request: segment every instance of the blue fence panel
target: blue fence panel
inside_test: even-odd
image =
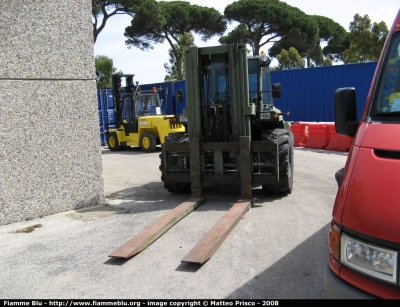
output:
[[[334,93],[338,88],[345,87],[355,87],[357,95],[357,118],[360,119],[362,114],[369,89],[376,68],[377,62],[371,62],[367,63],[329,66],[322,67],[277,71],[272,71],[271,74],[272,83],[282,83],[282,94],[281,98],[275,100],[275,105],[283,112],[290,111],[291,115],[285,119],[291,121],[324,122],[334,122]]]

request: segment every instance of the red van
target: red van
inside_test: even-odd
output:
[[[324,278],[324,287],[327,298],[375,298],[400,299],[400,153],[400,9],[386,41],[371,84],[364,111],[360,123],[356,119],[356,90],[352,88],[340,88],[335,92],[334,99],[336,130],[338,134],[354,137],[354,141],[344,168],[338,171],[335,176],[339,186],[334,205],[329,236],[329,246],[330,252]]]

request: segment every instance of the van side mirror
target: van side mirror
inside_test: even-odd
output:
[[[354,137],[356,133],[359,123],[356,119],[356,93],[355,88],[340,88],[335,91],[334,96],[334,107],[335,125],[335,129],[338,134],[345,136]]]
[[[177,89],[175,92],[176,101],[179,103],[183,103],[184,102],[183,91],[181,89]]]

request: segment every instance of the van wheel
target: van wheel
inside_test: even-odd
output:
[[[108,136],[108,147],[110,151],[119,151],[121,148],[119,144],[118,138],[116,133],[109,133]]]
[[[145,132],[142,134],[141,141],[141,147],[143,151],[149,153],[149,152],[153,152],[156,148],[157,142],[157,140],[154,134],[150,132]]]

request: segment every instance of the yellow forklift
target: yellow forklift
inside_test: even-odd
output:
[[[128,148],[132,146],[141,147],[144,152],[153,152],[158,144],[164,143],[164,139],[169,133],[176,132],[185,132],[185,117],[177,115],[163,115],[161,111],[161,103],[156,89],[150,92],[141,93],[139,83],[134,84],[133,80],[134,74],[129,74],[119,75],[117,74],[112,76],[114,106],[115,124],[108,125],[106,133],[108,143],[108,147],[111,151],[115,151]],[[125,78],[125,87],[122,86],[122,79]]]

